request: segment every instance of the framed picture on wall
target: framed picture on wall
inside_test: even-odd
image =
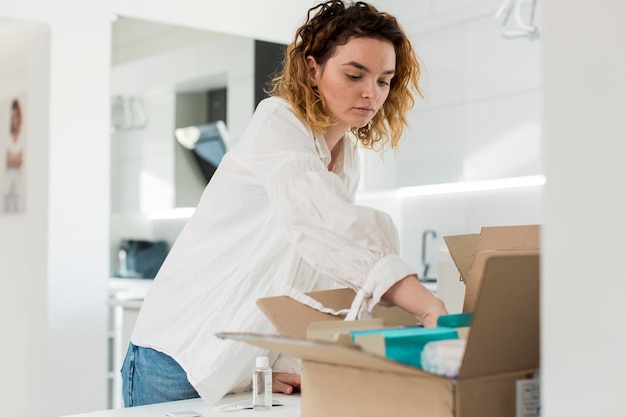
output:
[[[21,94],[6,98],[0,99],[0,212],[7,214],[12,213],[20,213],[25,211],[25,183],[24,179],[25,145],[24,112],[25,94]]]

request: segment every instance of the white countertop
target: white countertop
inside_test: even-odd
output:
[[[118,306],[128,309],[140,310],[139,309],[153,281],[152,279],[137,279],[127,278],[111,277],[108,284],[109,290],[109,295],[108,304],[113,307]]]
[[[136,407],[97,411],[81,414],[74,415],[71,417],[165,417],[166,413],[185,411],[194,411],[198,413],[203,417],[217,416],[224,417],[233,416],[233,411],[217,411],[212,410],[218,406],[252,399],[251,392],[236,394],[227,396],[214,406],[208,406],[200,399],[194,399],[163,403]],[[263,417],[301,417],[301,399],[300,394],[287,395],[274,393],[272,398],[285,405],[274,407],[270,410],[261,413],[250,409],[240,410],[236,411],[235,417],[244,417],[248,416]]]

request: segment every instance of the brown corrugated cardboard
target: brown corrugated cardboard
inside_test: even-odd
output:
[[[307,331],[312,323],[343,320],[343,318],[324,313],[307,306],[288,296],[278,296],[258,300],[257,305],[275,326],[279,334],[297,337],[307,337]],[[347,288],[334,290],[320,291],[308,294],[327,307],[336,310],[349,308],[355,296],[355,292]],[[397,307],[388,308],[376,306],[371,314],[375,318],[381,318],[385,323],[393,325],[414,325],[419,323],[416,317]]]
[[[510,242],[505,235],[516,240],[517,231],[501,229],[465,239],[467,245],[460,239],[446,240],[456,262],[462,263],[465,272],[472,270],[473,262],[467,262],[469,252],[474,251],[474,261],[480,257],[481,266],[477,275],[463,275],[463,279],[477,280],[480,284],[474,302],[472,325],[458,379],[453,379],[432,374],[362,350],[356,346],[307,338],[305,329],[310,323],[305,320],[319,321],[319,314],[324,316],[323,320],[338,320],[342,318],[325,315],[286,297],[275,297],[259,300],[258,304],[275,324],[281,335],[264,335],[240,333],[221,333],[220,337],[241,340],[267,349],[303,359],[302,378],[302,417],[332,416],[457,417],[515,417],[516,380],[532,377],[539,364],[539,251],[528,249],[529,243]],[[308,294],[335,309],[348,308],[354,296],[353,291],[345,289]],[[386,325],[396,325],[392,319],[385,319]],[[524,236],[531,236],[534,232],[527,230]],[[488,242],[482,242],[483,236],[487,236]]]
[[[466,286],[463,311],[473,311],[475,307],[477,298],[484,273],[486,260],[491,252],[497,252],[501,255],[507,254],[518,255],[539,253],[540,247],[540,225],[524,225],[517,226],[482,227],[480,234],[476,234],[452,236],[445,236],[444,239],[449,249],[452,258]]]

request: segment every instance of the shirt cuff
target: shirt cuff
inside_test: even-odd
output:
[[[278,357],[272,366],[272,371],[275,373],[285,373],[301,375],[301,359],[289,356],[283,355],[279,355]]]
[[[370,271],[366,279],[363,289],[369,297],[366,295],[367,303],[367,311],[371,313],[375,305],[379,303],[383,295],[396,283],[407,276],[416,274],[417,272],[397,254],[389,254],[378,261]]]

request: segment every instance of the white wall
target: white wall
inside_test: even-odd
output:
[[[273,1],[271,7],[265,2],[250,0],[242,0],[227,2],[215,0],[180,0],[174,5],[168,2],[156,2],[149,0],[136,0],[132,2],[125,0],[110,0],[111,8],[121,15],[136,18],[150,20],[240,36],[248,37],[255,39],[285,43],[291,41],[296,29],[303,21],[307,9],[316,3],[309,0],[283,0]]]
[[[47,25],[28,22],[10,22],[5,26],[0,23],[0,81],[0,100],[3,104],[0,124],[2,128],[0,150],[2,157],[0,164],[0,195],[4,195],[4,141],[9,132],[10,99],[20,97],[23,120],[20,138],[24,145],[24,164],[22,168],[24,183],[24,213],[3,214],[0,206],[0,325],[3,341],[0,345],[0,389],[7,414],[23,415],[26,410],[31,415],[43,414],[45,410],[41,402],[29,401],[29,391],[48,392],[47,370],[48,333],[47,264],[47,243],[49,236],[47,225],[48,186],[47,181],[48,155],[48,106],[49,88],[48,79],[49,33]]]
[[[102,2],[67,1],[53,4],[46,2],[12,2],[2,1],[2,15],[48,25],[50,36],[35,48],[29,71],[37,82],[28,92],[36,106],[32,109],[26,161],[27,197],[26,213],[1,219],[0,247],[7,256],[3,261],[2,284],[14,289],[12,302],[1,306],[3,320],[12,323],[4,329],[19,329],[3,338],[3,413],[25,416],[58,415],[104,407],[106,395],[106,280],[108,273],[109,167],[108,115],[110,35],[109,12]]]
[[[546,1],[543,9],[546,28],[544,40],[543,70],[544,84],[543,106],[545,163],[547,176],[545,213],[546,225],[543,235],[545,251],[541,283],[543,387],[542,393],[545,415],[552,417],[613,416],[626,416],[626,402],[624,398],[626,366],[626,336],[624,329],[626,282],[623,271],[626,200],[626,178],[623,167],[626,132],[624,117],[626,90],[626,28],[622,22],[626,12],[626,3],[612,0],[584,1],[553,1]]]

